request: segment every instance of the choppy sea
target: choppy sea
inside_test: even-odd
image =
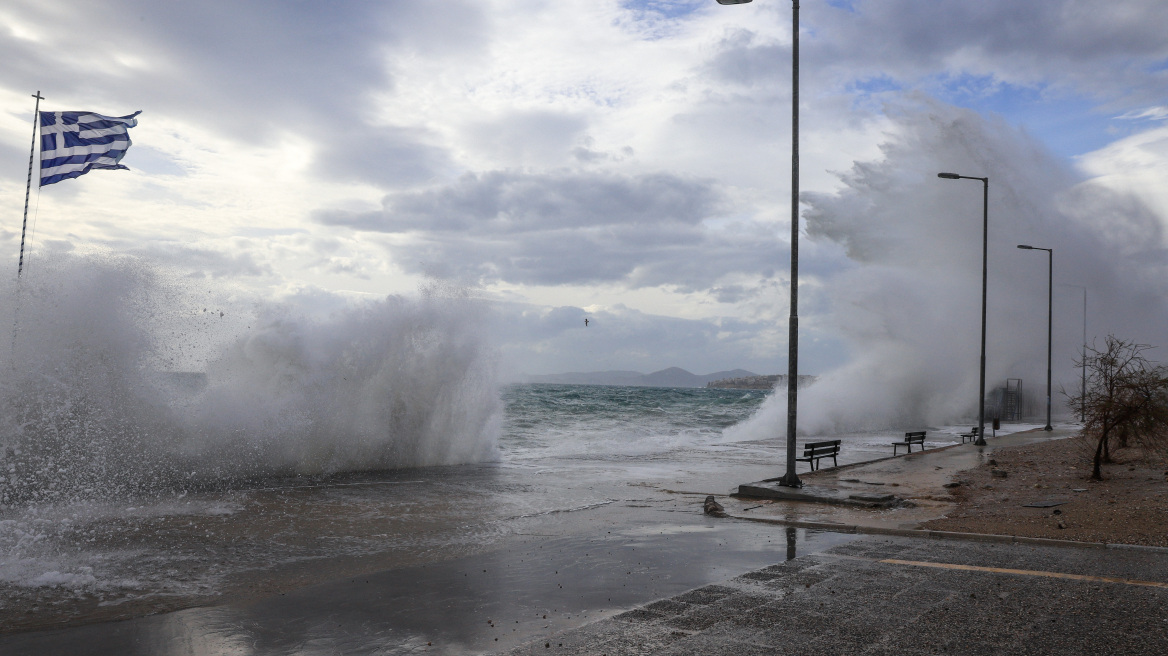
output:
[[[430,571],[521,540],[543,540],[560,555],[542,562],[554,568],[579,567],[599,545],[626,550],[645,578],[644,589],[621,591],[620,604],[634,604],[780,559],[779,539],[760,528],[723,528],[715,535],[700,514],[700,499],[707,494],[728,494],[739,484],[782,474],[785,450],[782,438],[732,442],[724,432],[757,411],[767,391],[556,385],[514,385],[501,389],[499,433],[488,458],[475,462],[353,471],[256,474],[185,489],[167,485],[140,493],[10,503],[0,510],[0,621],[11,628],[42,616],[61,623],[84,617],[134,616],[239,600],[368,571]],[[844,435],[840,464],[888,456],[896,431]],[[611,584],[598,582],[592,594],[551,604],[573,608],[564,621],[588,608],[615,606]],[[964,427],[931,428],[929,446],[950,444]],[[513,563],[519,586],[528,575],[521,560]],[[715,546],[718,556],[693,570]]]

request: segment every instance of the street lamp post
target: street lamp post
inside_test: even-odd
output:
[[[981,329],[981,344],[979,390],[979,419],[977,439],[974,444],[983,447],[986,443],[984,438],[985,418],[985,386],[986,364],[986,310],[988,267],[988,177],[965,176],[954,173],[938,172],[938,178],[949,179],[963,179],[980,180],[983,184],[983,257],[982,280]]]
[[[1053,430],[1051,423],[1051,393],[1052,331],[1053,285],[1053,249],[1047,248],[1035,247],[1028,245],[1018,245],[1017,248],[1027,250],[1039,250],[1048,252],[1048,347],[1047,370],[1047,390],[1046,394],[1047,410],[1047,416],[1045,430],[1049,431]]]
[[[789,343],[787,397],[786,473],[777,480],[780,485],[800,488],[803,484],[796,474],[796,429],[797,425],[798,355],[798,297],[799,187],[799,0],[792,0],[793,12],[792,43],[792,141],[791,230]],[[746,4],[752,0],[716,0],[721,5]]]

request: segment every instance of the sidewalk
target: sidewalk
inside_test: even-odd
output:
[[[906,656],[933,654],[1067,654],[1071,653],[1168,654],[1168,632],[1161,606],[1168,598],[1168,553],[1116,552],[1103,559],[1091,550],[1042,546],[993,544],[866,536],[824,552],[794,556],[796,529],[789,529],[787,561],[666,599],[569,631],[553,634],[507,652],[513,655],[555,654],[695,656],[785,654],[884,654]]]
[[[994,450],[1071,437],[1078,428],[1064,427],[1051,432],[1036,430],[988,439],[985,447],[963,444],[802,474],[804,488],[773,491],[771,484],[745,484],[739,488],[771,497],[737,495],[721,499],[729,517],[773,524],[786,538],[786,553],[775,547],[775,565],[639,607],[573,630],[556,633],[507,652],[512,655],[565,654],[692,656],[775,654],[929,654],[1168,653],[1168,626],[1162,618],[1162,605],[1168,602],[1168,551],[1164,548],[920,530],[919,523],[942,516],[955,506],[946,486],[993,457]],[[801,553],[797,542],[819,532],[860,534],[851,542],[814,553]]]
[[[990,459],[996,449],[1070,437],[1077,432],[1078,428],[1063,426],[1049,432],[1040,429],[987,438],[987,444],[981,447],[968,443],[932,449],[867,462],[798,473],[805,486],[801,488],[783,487],[774,482],[760,481],[740,485],[737,494],[723,502],[729,515],[743,519],[764,518],[879,528],[914,528],[922,522],[942,517],[954,504],[946,486],[960,478],[961,472],[973,469]]]

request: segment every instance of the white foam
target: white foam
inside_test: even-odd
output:
[[[982,242],[982,186],[979,180],[938,180],[941,171],[989,177],[989,260],[986,379],[988,392],[1018,377],[1044,406],[1047,344],[1047,253],[1017,250],[1018,243],[1054,249],[1054,413],[1064,412],[1059,381],[1073,391],[1078,389],[1079,371],[1073,366],[1082,344],[1082,291],[1058,286],[1064,282],[1088,287],[1089,337],[1111,333],[1155,345],[1168,319],[1168,265],[1162,256],[1164,220],[1138,201],[1082,179],[1020,130],[969,111],[933,104],[901,108],[880,161],[861,163],[840,175],[841,189],[835,194],[805,194],[808,238],[822,248],[843,250],[856,265],[807,290],[814,300],[831,300],[831,323],[845,334],[855,357],[840,369],[823,373],[815,384],[799,391],[799,434],[827,435],[884,429],[913,430],[976,419],[979,381]],[[762,439],[786,434],[786,393],[771,394],[753,418],[727,430],[728,439]]]
[[[151,496],[229,478],[291,473],[317,473],[462,463],[496,458],[501,413],[493,348],[484,341],[487,307],[460,289],[431,287],[414,299],[394,296],[379,300],[335,305],[343,309],[316,318],[294,305],[244,297],[232,289],[192,288],[133,258],[63,257],[42,260],[34,273],[0,299],[6,325],[18,320],[14,351],[0,355],[10,369],[0,381],[0,450],[6,475],[0,486],[0,504],[60,503],[86,499]],[[178,367],[194,373],[169,373]]]

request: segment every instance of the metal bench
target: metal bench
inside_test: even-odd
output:
[[[805,443],[803,457],[795,460],[808,462],[811,466],[811,471],[816,471],[818,468],[818,461],[823,458],[831,457],[833,461],[833,466],[838,466],[837,459],[840,449],[841,439],[821,442]]]
[[[967,440],[971,442],[975,442],[978,436],[978,427],[972,427],[970,433],[963,433],[959,435],[963,444]]]
[[[900,446],[905,446],[910,454],[912,451],[912,445],[916,444],[920,445],[922,452],[924,449],[924,440],[926,435],[926,431],[917,431],[913,432],[905,432],[905,441],[890,443],[894,448],[894,456],[897,455],[897,451]]]

